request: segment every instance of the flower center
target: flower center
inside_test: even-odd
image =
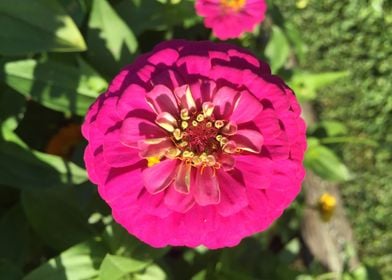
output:
[[[245,6],[246,2],[246,0],[221,0],[220,2],[222,7],[225,9],[230,9],[235,11],[239,11],[240,10]]]
[[[225,124],[224,120],[216,120],[212,114],[214,106],[209,102],[205,102],[202,106],[203,112],[191,112],[187,109],[182,109],[180,114],[181,118],[178,122],[180,124],[178,128],[174,129],[172,136],[172,140],[177,148],[176,157],[189,163],[196,167],[201,166],[208,166],[218,168],[220,168],[220,164],[217,161],[215,155],[221,151],[223,146],[228,142],[227,138],[222,136],[221,131]]]

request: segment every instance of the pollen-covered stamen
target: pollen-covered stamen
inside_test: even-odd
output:
[[[246,2],[246,0],[220,0],[221,4],[224,9],[231,9],[235,11],[239,11],[240,10],[245,6]]]

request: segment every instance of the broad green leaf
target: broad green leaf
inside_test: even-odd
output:
[[[268,59],[270,63],[272,72],[275,73],[285,64],[289,56],[290,52],[290,48],[289,43],[284,33],[278,26],[274,25],[272,28],[272,32],[270,40],[269,40],[265,50],[265,55]]]
[[[99,265],[103,259],[106,252],[105,248],[101,242],[94,240],[86,242],[74,246],[60,254],[59,256],[52,259],[35,269],[23,278],[23,280],[65,280],[63,279],[71,280],[92,279],[98,277]]]
[[[87,180],[87,176],[85,170],[70,162],[68,162],[57,156],[47,154],[29,149],[16,135],[9,131],[3,130],[5,141],[0,140],[0,184],[11,186],[24,190],[37,190],[47,188],[63,186],[68,186],[74,184],[79,184]]]
[[[81,51],[86,50],[86,45],[80,32],[71,18],[66,13],[62,7],[57,1],[51,0],[36,0],[27,2],[24,0],[0,0],[0,24],[1,28],[0,37],[0,54],[7,55],[13,55],[26,54],[36,52],[51,51],[60,52]]]
[[[341,78],[348,76],[349,73],[345,71],[335,72],[313,73],[308,73],[298,72],[293,75],[288,83],[297,95],[300,100],[312,100],[316,98],[317,89],[318,90],[332,83]]]
[[[140,261],[149,262],[147,261],[152,261],[166,254],[169,248],[165,248],[159,249],[153,248],[143,243],[133,236],[131,235],[124,229],[117,224],[112,221],[105,229],[103,236],[103,238],[109,248],[110,253],[127,257]]]
[[[6,126],[9,130],[13,130],[17,127],[19,120],[23,117],[26,107],[26,100],[24,97],[17,94],[7,87],[6,89],[0,91],[0,124]]]
[[[23,274],[22,275],[22,270],[15,265],[15,264],[8,260],[0,258],[0,279],[13,280],[18,280],[22,278]]]
[[[34,100],[49,108],[67,113],[75,113],[80,115],[84,115],[91,104],[101,92],[105,90],[107,83],[99,76],[91,71],[91,69],[86,70],[86,67],[78,68],[60,64],[52,61],[42,62],[43,63],[31,59],[18,61],[9,62],[4,65],[4,81],[12,88],[25,96]]]
[[[150,264],[147,262],[143,262],[139,261],[129,258],[113,255],[107,254],[102,263],[100,269],[99,275],[101,280],[113,280],[120,279],[129,274],[137,272],[143,269]]]
[[[305,166],[313,171],[322,178],[333,181],[344,181],[350,179],[350,175],[348,169],[339,159],[334,152],[325,146],[321,145],[316,139],[308,139],[308,147],[307,151],[305,155]]]
[[[115,9],[124,20],[138,36],[145,31],[150,30],[157,30],[166,31],[175,26],[181,26],[190,22],[194,22],[201,19],[196,14],[194,10],[194,1],[186,0],[181,1],[177,4],[178,0],[174,1],[166,1],[162,3],[158,1],[132,0],[123,0],[115,5]]]
[[[61,187],[38,191],[23,191],[21,199],[24,210],[29,222],[35,231],[41,238],[44,243],[58,250],[62,250],[91,237],[93,233],[91,226],[87,223],[88,217],[84,212],[78,200],[78,194],[82,189],[75,187]]]
[[[1,217],[0,222],[0,259],[6,259],[12,262],[16,266],[22,268],[25,260],[27,256],[29,248],[29,229],[27,221],[22,209],[18,202],[18,204],[10,209]],[[0,279],[5,279],[7,278],[2,278],[0,273]]]
[[[142,273],[134,274],[133,276],[135,280],[164,280],[168,279],[168,278],[164,270],[157,265],[154,264],[147,267]]]
[[[88,24],[87,39],[89,49],[88,56],[95,67],[103,73],[111,76],[118,72],[121,67],[131,62],[132,55],[136,52],[138,45],[137,40],[130,28],[126,24],[118,15],[106,0],[93,0],[92,7]]]
[[[335,121],[330,121],[324,120],[326,121],[321,121],[319,124],[319,126],[323,127],[326,131],[327,136],[331,137],[341,135],[347,135],[348,129],[347,131],[347,127],[341,122]]]

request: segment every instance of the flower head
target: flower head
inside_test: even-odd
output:
[[[264,19],[267,6],[264,0],[196,0],[195,6],[197,14],[205,18],[204,20],[205,26],[212,29],[215,36],[222,40],[239,37],[243,33],[252,31],[256,24],[260,23]]]
[[[335,197],[332,195],[326,192],[320,196],[318,203],[319,205],[320,214],[324,221],[329,221],[332,217],[332,216],[335,211],[337,202]]]
[[[302,163],[305,147],[305,125],[300,116],[300,109],[293,93],[279,78],[271,75],[269,67],[244,50],[231,45],[206,42],[169,41],[159,45],[151,52],[139,57],[132,65],[125,67],[112,82],[107,92],[99,97],[89,110],[82,131],[89,142],[85,152],[85,160],[90,179],[98,185],[99,193],[112,209],[115,220],[140,239],[156,247],[168,245],[183,245],[192,247],[202,245],[212,248],[237,245],[243,237],[265,229],[275,220],[298,194],[304,174]]]

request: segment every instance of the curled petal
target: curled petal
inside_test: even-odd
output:
[[[217,207],[219,213],[223,216],[227,216],[232,215],[248,205],[248,202],[245,185],[238,180],[241,178],[234,179],[228,172],[222,171],[224,172],[219,172],[217,176],[219,181],[219,184],[221,192],[221,199],[219,204]]]
[[[194,197],[196,201],[199,205],[204,206],[214,204],[218,204],[220,201],[220,195],[219,184],[216,176],[212,167],[206,167],[203,169],[198,169],[194,172],[196,172],[195,184]]]
[[[176,160],[164,160],[157,164],[147,168],[143,170],[143,180],[145,188],[147,189],[149,193],[154,194],[158,193],[162,191],[170,185],[173,181],[177,163]]]
[[[214,103],[216,107],[216,111],[215,113],[217,118],[228,119],[231,114],[236,106],[237,103],[240,96],[240,94],[238,91],[228,87],[225,86],[218,89],[218,90],[213,97],[213,103]]]
[[[184,213],[186,213],[195,203],[194,199],[192,194],[186,194],[178,192],[173,186],[172,186],[167,189],[164,202],[171,209],[177,212]]]
[[[237,134],[231,137],[231,140],[235,141],[239,149],[255,153],[260,153],[261,151],[262,146],[263,142],[263,137],[258,131],[249,129],[240,129],[242,130],[238,130]]]
[[[188,162],[183,161],[179,166],[174,184],[175,190],[181,193],[188,194],[190,190],[191,174],[191,168],[192,168],[191,164],[187,163]]]
[[[161,138],[166,136],[166,133],[163,131],[153,123],[145,119],[137,117],[129,117],[122,122],[119,138],[121,143],[127,146],[132,147],[138,147],[138,142],[141,140],[153,138]]]
[[[170,150],[174,148],[173,142],[169,139],[169,138],[166,137],[162,138],[157,138],[144,140],[140,140],[138,143],[138,147],[140,151],[139,154],[142,158],[154,157],[158,157],[159,158],[163,156]]]
[[[165,112],[159,113],[156,119],[155,122],[164,129],[169,132],[173,132],[174,130],[177,126],[177,122],[175,118],[169,113]]]
[[[196,105],[190,89],[189,85],[183,85],[183,86],[176,88],[174,92],[177,97],[182,108],[185,108],[191,111],[197,110],[196,109]]]
[[[151,91],[146,94],[146,98],[147,102],[156,113],[159,114],[163,112],[167,112],[174,116],[177,116],[179,111],[178,108],[176,100],[173,93],[170,89],[163,85],[156,85]]]
[[[263,111],[263,107],[258,99],[248,92],[246,91],[242,91],[239,97],[238,101],[234,110],[231,116],[230,115],[230,120],[231,120],[237,123],[242,123],[247,122],[252,120]]]

